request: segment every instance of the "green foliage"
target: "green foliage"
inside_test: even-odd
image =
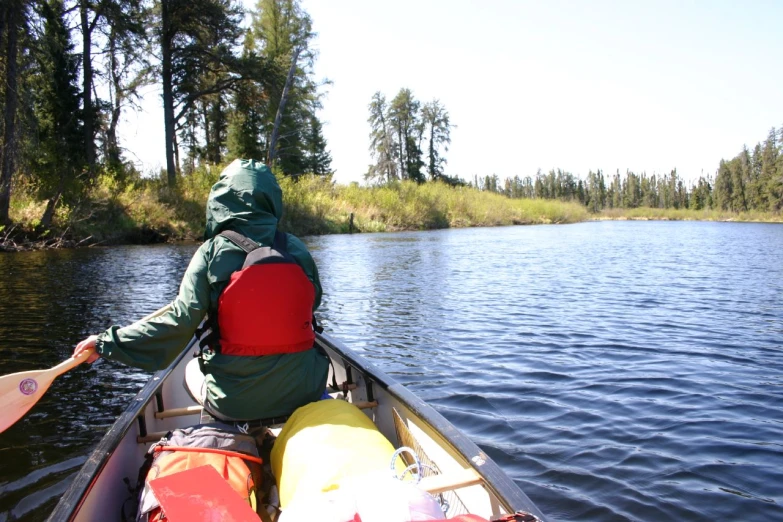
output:
[[[376,163],[369,166],[368,171],[365,176],[365,180],[378,183],[389,183],[398,179],[396,156],[397,147],[395,147],[392,132],[387,121],[387,116],[388,107],[385,96],[381,92],[376,92],[373,97],[368,107],[370,112],[368,119],[371,128],[370,139],[370,152]]]
[[[311,47],[315,34],[312,29],[312,20],[298,0],[258,0],[251,24],[256,53],[269,63],[271,73],[261,80],[265,96],[264,103],[258,106],[263,124],[263,135],[267,141],[265,148],[270,148],[273,134],[278,138],[274,146],[274,163],[280,166],[285,175],[296,175],[317,170],[319,174],[329,172],[331,159],[326,151],[326,144],[322,140],[317,112],[320,107],[320,96],[317,83],[312,79],[315,54]],[[287,93],[285,87],[289,69],[293,74]],[[272,156],[267,149],[267,154],[257,159],[267,159]],[[279,111],[280,115],[279,126],[274,125]]]
[[[589,171],[586,180],[579,179],[571,173],[554,169],[545,174],[539,170],[534,178],[530,177],[507,179],[502,187],[495,176],[475,177],[472,185],[486,191],[501,193],[511,198],[537,198],[579,202],[585,205],[591,213],[597,214],[606,209],[632,209],[642,207],[649,209],[690,209],[699,211],[713,209],[749,216],[759,212],[780,213],[783,207],[783,128],[779,140],[777,131],[773,128],[764,144],[757,144],[752,153],[746,146],[734,159],[721,161],[715,179],[702,176],[688,188],[676,169],[662,175],[628,172],[623,177],[618,171],[609,181],[608,187],[602,171]]]
[[[451,141],[450,133],[453,126],[450,122],[449,115],[444,106],[437,99],[423,105],[422,114],[422,124],[428,140],[427,171],[431,180],[436,180],[444,177],[443,165],[447,162],[440,152],[441,147],[448,152],[448,146]]]
[[[318,118],[311,114],[307,127],[304,142],[304,172],[322,176],[331,173],[331,155],[327,149],[327,144],[322,132],[322,125]]]
[[[262,132],[264,125],[264,92],[262,87],[257,81],[249,80],[238,84],[233,95],[233,106],[229,113],[227,135],[227,153],[226,162],[238,158],[262,158],[266,156],[263,143]],[[255,40],[252,32],[248,31],[245,36],[243,56],[246,60],[257,59],[255,53]]]
[[[371,128],[370,139],[370,148],[374,161],[365,176],[366,180],[376,183],[388,183],[399,179],[415,181],[419,183],[426,181],[421,145],[426,139],[427,147],[426,172],[431,180],[443,180],[455,186],[456,179],[445,175],[443,166],[447,162],[440,149],[447,151],[451,141],[450,134],[452,127],[448,113],[443,105],[437,99],[423,105],[414,97],[410,89],[402,88],[391,102],[387,104],[385,96],[379,92],[375,93],[368,107],[370,112],[368,119]]]
[[[390,128],[395,138],[396,154],[402,179],[423,182],[425,179],[421,169],[423,165],[419,145],[422,133],[420,109],[421,105],[419,101],[415,99],[410,89],[402,88],[389,105],[387,117]]]
[[[82,126],[79,94],[77,84],[79,66],[65,21],[65,9],[61,0],[50,0],[41,5],[41,18],[43,26],[43,35],[34,50],[37,64],[37,73],[33,82],[35,95],[34,106],[37,124],[38,143],[32,160],[37,176],[38,189],[41,197],[49,199],[49,203],[42,219],[42,226],[49,227],[55,208],[62,196],[67,203],[78,197],[82,189],[82,180],[78,177],[84,167],[84,138]]]
[[[772,128],[763,144],[759,143],[755,146],[752,155],[747,146],[736,156],[730,160],[721,161],[715,181],[714,200],[715,208],[740,213],[751,211],[781,212],[783,208],[783,153],[783,126],[780,131],[780,141],[776,140],[778,131]]]

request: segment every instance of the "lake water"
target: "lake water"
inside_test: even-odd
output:
[[[574,225],[513,227],[305,238],[320,269],[325,295],[319,317],[328,331],[358,351],[432,405],[482,447],[552,520],[624,521],[699,520],[783,521],[783,225],[673,222],[594,222]],[[114,324],[126,324],[160,307],[174,297],[182,273],[197,245],[161,245],[0,254],[0,374],[50,367],[67,357],[78,340]],[[0,520],[43,520],[97,442],[150,375],[109,361],[65,373],[24,419],[0,436]]]

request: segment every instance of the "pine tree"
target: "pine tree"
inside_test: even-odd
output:
[[[181,127],[180,123],[187,114],[198,110],[201,104],[202,116],[206,116],[204,131],[215,133],[215,128],[223,129],[222,121],[214,121],[214,111],[211,116],[205,109],[204,98],[225,92],[240,82],[245,80],[242,62],[233,53],[241,33],[240,24],[243,12],[235,0],[160,0],[158,33],[161,56],[161,77],[163,97],[167,167],[167,177],[170,185],[176,184],[178,147],[176,141],[176,133]],[[213,110],[222,111],[221,101],[212,97]]]
[[[305,167],[305,171],[316,175],[323,176],[331,173],[331,155],[327,149],[326,141],[323,135],[321,122],[315,115],[311,115],[308,131],[305,135],[305,158],[306,162]]]
[[[410,89],[402,88],[390,104],[387,119],[394,135],[397,148],[397,157],[401,174],[404,179],[409,179],[420,183],[426,181],[421,171],[423,164],[418,143],[422,130],[420,123],[420,104],[414,97]]]
[[[307,170],[307,130],[320,105],[318,86],[312,78],[315,53],[311,48],[312,42],[316,35],[312,29],[312,21],[308,13],[303,10],[298,0],[259,0],[251,25],[258,52],[269,65],[269,73],[263,83],[269,101],[263,109],[268,162],[273,162],[286,174],[297,175]]]
[[[80,95],[78,87],[78,60],[73,52],[73,47],[65,21],[65,11],[62,0],[49,0],[41,6],[41,17],[43,24],[43,34],[35,52],[38,69],[34,86],[35,109],[38,126],[38,150],[35,161],[40,196],[49,199],[40,223],[45,229],[51,225],[55,209],[63,196],[70,200],[80,192],[80,181],[77,177],[85,168],[84,153],[85,149],[80,106]]]
[[[715,201],[716,207],[720,210],[728,210],[732,208],[733,194],[733,179],[729,163],[724,160],[721,160],[715,182]]]
[[[368,107],[370,112],[368,119],[370,126],[370,152],[376,163],[369,166],[368,171],[365,176],[365,180],[374,180],[380,183],[390,183],[398,178],[397,166],[395,153],[399,150],[394,141],[394,135],[387,119],[388,104],[384,95],[376,91]]]
[[[768,189],[770,205],[770,210],[778,212],[783,211],[783,126],[782,124],[779,134],[779,146],[777,154],[777,163],[776,176],[772,178],[768,185]]]
[[[422,123],[427,134],[428,146],[428,160],[427,171],[431,180],[436,180],[443,177],[443,165],[447,162],[440,152],[441,147],[448,152],[448,147],[451,142],[451,138],[450,133],[453,126],[450,122],[448,113],[441,103],[436,99],[424,105],[422,109]]]
[[[777,178],[783,177],[783,171],[778,175],[779,164],[781,164],[781,155],[778,149],[776,128],[772,128],[769,133],[767,138],[764,143],[761,154],[761,166],[758,180],[760,188],[761,209],[766,210],[773,211],[776,207],[778,201],[776,197],[776,190],[775,190]],[[783,140],[783,127],[781,127],[781,135]]]
[[[4,43],[3,49],[4,79],[0,88],[3,93],[3,105],[2,150],[0,154],[0,225],[10,222],[9,210],[10,206],[12,178],[14,171],[18,152],[17,133],[17,112],[19,99],[18,90],[19,41],[27,30],[27,2],[22,0],[6,0],[0,8],[0,13],[4,22],[0,28],[0,42]]]

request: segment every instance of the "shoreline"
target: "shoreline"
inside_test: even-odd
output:
[[[454,223],[448,223],[443,226],[404,226],[388,224],[382,227],[373,227],[369,230],[363,230],[354,224],[351,230],[335,230],[316,233],[303,233],[294,229],[288,231],[300,237],[341,234],[384,233],[471,228],[488,228],[506,226],[562,225],[591,222],[614,221],[694,221],[732,223],[754,223],[783,224],[783,215],[768,214],[746,218],[738,214],[732,216],[704,217],[685,215],[675,217],[663,215],[659,212],[653,212],[649,214],[639,214],[637,209],[622,209],[635,211],[632,215],[614,210],[609,216],[605,211],[600,214],[590,216],[585,219],[562,221],[555,221],[546,219],[530,220],[513,220],[507,223],[470,224],[468,220],[456,219]],[[15,235],[15,225],[6,233],[0,232],[0,254],[7,253],[78,248],[87,248],[138,245],[171,244],[202,241],[200,237],[185,235],[170,235],[168,230],[155,230],[145,225],[140,227],[127,230],[127,233],[108,239],[91,241],[93,237],[68,237],[67,229],[61,236],[45,237],[50,234],[37,234],[33,231],[22,229]],[[686,214],[693,214],[699,211],[685,211]]]

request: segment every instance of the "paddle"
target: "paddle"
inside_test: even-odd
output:
[[[0,402],[3,406],[0,416],[0,434],[22,417],[44,394],[56,377],[66,372],[85,361],[94,351],[84,351],[77,359],[72,357],[52,368],[45,370],[29,371],[16,373],[0,377]]]
[[[0,434],[26,414],[42,397],[56,377],[68,371],[85,361],[93,354],[94,350],[83,351],[77,358],[72,357],[52,368],[45,370],[29,371],[16,373],[0,377],[0,404],[3,408],[0,412]],[[142,319],[141,321],[152,319],[168,310],[170,304],[167,305]]]

